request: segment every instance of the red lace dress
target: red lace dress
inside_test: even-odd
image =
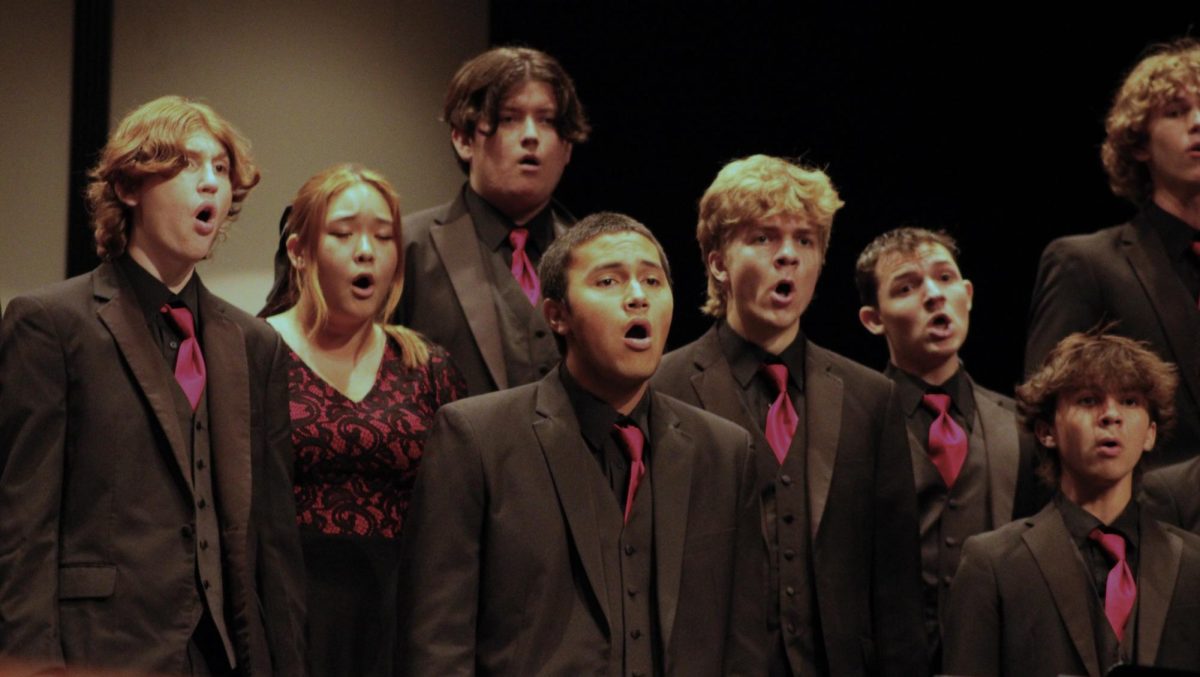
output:
[[[395,594],[400,533],[429,428],[438,407],[465,394],[465,381],[442,348],[431,346],[429,363],[417,369],[405,369],[398,346],[389,339],[373,388],[360,402],[353,402],[314,373],[293,351],[290,356],[289,381],[292,439],[295,451],[294,490],[308,581],[307,603],[310,672],[314,675],[391,675],[395,632]]]

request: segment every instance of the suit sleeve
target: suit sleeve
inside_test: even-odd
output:
[[[722,674],[756,676],[765,674],[767,667],[767,557],[765,541],[762,529],[760,500],[757,488],[757,468],[753,443],[749,435],[743,432],[746,453],[741,465],[738,502],[739,510],[735,539],[736,557],[733,584],[734,597],[728,635],[724,652],[725,662]]]
[[[66,452],[69,371],[59,332],[50,313],[34,299],[14,298],[0,326],[0,518],[0,655],[63,665],[58,616],[59,526]]]
[[[1186,529],[1192,526],[1185,523],[1183,514],[1171,485],[1171,478],[1169,472],[1176,469],[1169,467],[1148,473],[1144,477],[1142,484],[1142,504],[1158,520]]]
[[[1070,333],[1089,330],[1104,319],[1104,310],[1098,297],[1095,277],[1085,257],[1067,240],[1057,240],[1048,245],[1041,258],[1032,299],[1025,355],[1025,370],[1027,375],[1038,368],[1044,358],[1059,341]]]
[[[287,366],[285,349],[279,337],[274,335],[274,346],[263,411],[266,418],[267,447],[262,456],[262,467],[255,468],[256,486],[257,533],[260,541],[257,578],[274,674],[279,675],[305,675],[305,575],[297,528],[292,473],[293,453],[287,391]]]
[[[944,646],[943,671],[948,674],[988,677],[999,675],[1001,646],[999,597],[994,567],[980,546],[977,537],[966,541],[960,563],[949,593],[943,637]]]
[[[873,628],[881,675],[903,675],[924,674],[926,670],[926,650],[923,626],[920,560],[914,482],[904,423],[895,398],[894,389],[890,389],[878,447],[875,474],[875,502],[872,565],[873,578],[871,593]]]
[[[401,675],[437,677],[474,674],[483,531],[487,499],[480,450],[484,443],[457,407],[443,408],[437,414],[420,468],[403,533],[401,574],[398,587],[399,634],[397,664]]]

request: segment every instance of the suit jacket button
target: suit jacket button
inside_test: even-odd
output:
[[[208,543],[206,539],[201,539],[199,542],[199,546],[202,550],[206,550],[208,546]]]
[[[545,337],[546,336],[546,332],[545,330],[537,329],[534,334],[536,338],[540,339]]]
[[[207,505],[206,500],[202,497],[198,500],[197,504],[200,509],[204,509]]]
[[[957,545],[958,541],[953,537],[945,537],[945,545],[952,547]]]
[[[783,474],[780,478],[781,483],[785,486],[790,486],[792,483],[792,478],[787,474]]]
[[[790,549],[785,549],[783,553],[785,559],[790,560],[794,559],[795,554],[794,550]]]
[[[631,545],[627,545],[624,547],[624,551],[627,556],[632,556],[636,552],[636,548]]]
[[[942,583],[944,587],[948,587],[951,585],[953,578],[951,575],[944,575],[942,579]]]
[[[206,590],[211,588],[211,582],[207,579],[203,581],[203,586]]]
[[[794,520],[794,515],[791,514],[787,514],[782,517],[785,524],[792,524]]]
[[[630,633],[631,638],[635,639],[635,640],[640,638],[641,634],[641,633],[639,629],[633,629]]]
[[[189,525],[184,525],[180,531],[183,538],[188,539],[192,537],[194,532],[192,527]]]
[[[786,629],[789,634],[796,634],[796,627],[794,623],[790,622],[786,624]]]
[[[795,592],[795,590],[793,586],[786,586],[785,591],[788,596],[794,596]]]

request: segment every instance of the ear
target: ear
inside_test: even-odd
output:
[[[967,305],[968,311],[972,310],[973,304],[973,285],[970,280],[964,280],[964,285],[967,297],[968,304]]]
[[[1155,446],[1157,434],[1157,425],[1155,422],[1151,422],[1147,430],[1145,441],[1143,447],[1143,452],[1151,452]]]
[[[542,303],[543,316],[551,330],[557,334],[564,337],[568,336],[570,332],[570,317],[569,309],[564,302],[559,301],[552,299],[544,299]]]
[[[885,328],[882,322],[879,311],[876,307],[864,305],[860,308],[858,316],[864,327],[873,335],[879,336],[885,334]]]
[[[572,154],[573,148],[573,144],[570,142],[564,142],[565,146],[565,156],[564,165],[569,164]]]
[[[1148,163],[1150,159],[1150,154],[1145,145],[1144,140],[1143,143],[1132,151],[1132,157],[1139,162],[1144,163]]]
[[[285,247],[290,262],[293,267],[298,270],[302,270],[305,264],[300,248],[300,243],[298,234],[292,232],[288,237],[285,243]]]
[[[128,207],[136,207],[140,200],[140,191],[134,189],[127,185],[125,181],[118,180],[113,183],[114,190],[119,200]]]
[[[724,261],[723,252],[719,250],[715,250],[708,253],[706,264],[710,275],[721,284],[728,284],[728,271]]]
[[[1053,427],[1043,420],[1037,420],[1035,423],[1035,437],[1045,448],[1057,448],[1057,444],[1056,433]]]
[[[452,128],[451,133],[451,138],[452,144],[460,160],[469,164],[471,162],[473,154],[472,137],[462,130],[456,128]]]

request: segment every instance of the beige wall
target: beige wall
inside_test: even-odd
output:
[[[203,99],[235,124],[250,141],[263,175],[226,240],[200,269],[205,282],[219,294],[252,313],[259,308],[270,286],[279,214],[305,179],[334,162],[357,160],[388,175],[401,194],[405,213],[447,200],[462,180],[449,148],[448,131],[437,119],[445,86],[458,64],[487,46],[487,0],[365,0],[340,4],[310,0],[251,2],[223,0],[166,3],[155,0],[115,0],[112,93],[112,124],[140,103],[168,93]],[[21,12],[55,15],[44,36],[26,36],[6,19],[0,31],[5,78],[32,48],[63,61],[60,91],[37,91],[41,101],[64,110],[57,124],[37,118],[46,171],[60,182],[51,189],[47,179],[26,177],[27,190],[11,195],[8,187],[1,187],[5,217],[14,215],[10,203],[18,195],[41,194],[28,215],[3,224],[2,297],[62,277],[65,207],[70,55],[70,2],[42,3]],[[10,226],[19,238],[40,240],[48,230],[59,243],[38,251],[36,269],[51,268],[53,274],[8,273]],[[6,97],[0,104],[7,134],[29,135],[8,125],[9,110],[17,106]],[[31,45],[10,59],[9,32]],[[51,266],[43,264],[52,249],[56,256]],[[4,172],[26,169],[11,162]]]
[[[0,34],[0,141],[6,160],[0,164],[0,298],[5,303],[19,292],[63,279],[65,269],[67,202],[69,156],[72,24],[72,0],[48,0],[35,2],[4,3]]]

